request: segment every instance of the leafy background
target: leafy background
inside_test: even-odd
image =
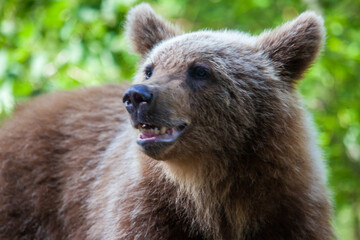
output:
[[[227,0],[151,0],[150,2],[157,12],[181,26],[187,31],[205,28],[219,29],[224,28],[236,29],[256,34],[267,28],[272,28],[308,9],[313,9],[324,16],[327,30],[327,42],[321,57],[308,72],[299,87],[307,107],[312,113],[319,129],[319,141],[328,160],[329,178],[329,185],[333,192],[335,207],[334,225],[340,239],[360,239],[360,86],[360,0],[302,0],[280,0],[276,1],[264,0],[233,1]],[[135,70],[138,57],[131,54],[123,30],[124,20],[127,10],[139,2],[132,0],[0,0],[0,121],[10,116],[15,104],[36,95],[60,89],[70,89],[78,87],[130,80]]]

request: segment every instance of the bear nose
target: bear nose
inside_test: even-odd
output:
[[[127,111],[131,114],[133,114],[139,110],[143,110],[144,108],[148,108],[152,101],[153,97],[153,95],[150,90],[146,85],[138,84],[130,87],[126,90],[123,97],[123,101],[125,104]]]

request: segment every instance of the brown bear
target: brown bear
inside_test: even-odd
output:
[[[0,239],[144,239],[148,240],[183,239],[243,240],[300,239],[322,240],[335,238],[331,225],[331,206],[327,190],[322,157],[316,144],[311,122],[301,103],[295,86],[317,55],[324,39],[323,19],[312,12],[305,12],[295,19],[273,30],[254,36],[235,31],[203,31],[184,33],[154,13],[148,4],[140,4],[129,12],[127,20],[127,32],[135,51],[143,57],[132,86],[112,85],[44,95],[18,108],[12,119],[3,124],[0,134]]]

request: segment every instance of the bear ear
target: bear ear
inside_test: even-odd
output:
[[[266,31],[259,36],[257,42],[257,47],[267,55],[270,59],[283,80],[288,82],[293,83],[300,79],[305,70],[307,69],[316,57],[320,50],[324,40],[325,32],[322,18],[313,12],[309,11],[300,15],[293,20],[271,31]]]
[[[143,56],[147,54],[155,45],[161,41],[175,36],[180,34],[180,30],[173,25],[156,14],[148,3],[143,3],[138,5],[131,9],[127,16],[126,26],[125,27],[128,38],[131,40],[133,47],[135,51]]]

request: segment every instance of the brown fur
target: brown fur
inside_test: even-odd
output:
[[[177,239],[240,239],[245,240],[276,239],[308,239],[321,240],[335,238],[331,228],[331,205],[328,199],[321,156],[315,144],[311,122],[302,106],[294,85],[315,58],[322,44],[324,32],[321,17],[308,12],[272,31],[267,31],[257,37],[233,31],[203,31],[179,35],[180,31],[154,13],[147,4],[140,4],[129,13],[127,31],[136,52],[142,55],[142,63],[133,83],[147,85],[154,97],[150,110],[141,118],[158,126],[175,126],[184,121],[188,126],[175,142],[167,147],[151,150],[136,145],[137,132],[132,126],[122,101],[126,85],[113,85],[51,94],[39,97],[18,109],[13,118],[5,123],[0,132],[0,239],[147,239],[154,240]],[[190,70],[194,65],[210,69],[206,79],[194,79]],[[144,69],[151,66],[153,70],[151,77],[145,80]]]

